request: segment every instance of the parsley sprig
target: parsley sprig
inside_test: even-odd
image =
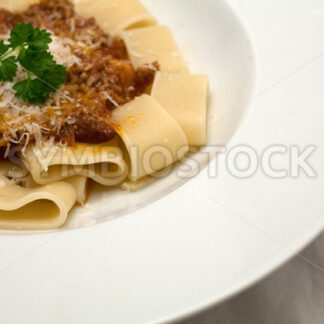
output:
[[[57,64],[49,51],[49,45],[52,41],[51,34],[46,31],[35,28],[30,24],[21,23],[16,25],[11,32],[8,41],[9,44],[5,44],[3,40],[0,43],[0,80],[6,82],[13,82],[17,72],[19,63],[26,71],[28,76],[25,80],[17,82],[13,87],[16,92],[15,96],[31,104],[38,105],[42,104],[49,98],[51,93],[56,91],[62,86],[66,79],[66,68],[62,65]]]

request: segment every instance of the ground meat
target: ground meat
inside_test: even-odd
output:
[[[60,138],[66,143],[70,146],[75,146],[76,139],[80,142],[96,144],[97,143],[104,142],[113,137],[115,133],[114,129],[111,126],[107,127],[107,122],[91,116],[81,113],[78,118],[77,122],[73,125],[69,125],[65,124],[61,130],[60,134]]]
[[[73,4],[66,0],[43,0],[38,4],[32,5],[24,13],[14,14],[4,10],[0,10],[0,33],[4,34],[13,28],[15,24],[22,22],[32,23],[34,27],[46,28],[58,37],[69,38],[75,41],[82,39],[88,40],[93,45],[88,47],[86,51],[82,50],[77,46],[71,45],[72,53],[80,59],[81,64],[75,64],[67,70],[67,80],[62,89],[73,100],[60,102],[61,112],[59,130],[52,130],[49,124],[50,117],[46,116],[36,116],[36,121],[41,126],[51,130],[43,135],[56,137],[57,141],[64,141],[69,145],[75,145],[76,142],[95,143],[105,142],[115,136],[115,131],[110,120],[111,112],[118,105],[122,105],[132,100],[146,91],[153,81],[155,73],[159,68],[158,62],[154,62],[136,69],[132,65],[129,59],[125,45],[122,39],[108,35],[98,26],[93,18],[89,19],[82,18],[75,13]],[[0,142],[3,146],[6,141],[3,136]]]

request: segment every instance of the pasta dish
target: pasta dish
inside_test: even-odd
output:
[[[181,160],[188,154],[190,147],[199,147],[206,144],[206,130],[208,87],[208,76],[191,74],[168,26],[159,25],[157,21],[138,0],[3,0],[0,5],[0,204],[0,229],[19,230],[43,230],[56,229],[64,225],[73,206],[86,202],[89,180],[107,187],[119,186],[129,191],[136,190],[146,177],[151,176]]]

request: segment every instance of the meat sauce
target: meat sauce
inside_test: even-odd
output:
[[[77,43],[79,39],[85,39],[92,45],[82,50],[72,42],[71,51],[82,63],[73,65],[67,69],[67,80],[61,89],[71,100],[63,100],[60,104],[60,120],[58,129],[52,129],[49,121],[51,115],[47,112],[35,118],[42,129],[48,129],[42,135],[46,137],[54,136],[57,141],[62,141],[70,146],[74,146],[76,142],[93,143],[100,143],[110,140],[116,135],[115,130],[111,122],[111,111],[118,106],[126,103],[143,94],[153,81],[155,73],[159,68],[157,61],[135,69],[129,60],[126,47],[122,39],[108,35],[97,25],[94,18],[84,19],[76,14],[73,4],[66,0],[43,0],[38,4],[32,5],[24,12],[17,14],[4,10],[0,10],[0,34],[9,33],[18,22],[32,23],[33,27],[45,28],[50,31],[56,36],[73,40]],[[6,143],[6,140],[3,135],[0,143],[3,147]],[[17,136],[22,135],[22,129]]]

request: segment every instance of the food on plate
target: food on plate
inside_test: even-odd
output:
[[[189,151],[190,146],[201,146],[206,144],[208,83],[208,76],[190,74],[186,63],[169,28],[158,25],[157,21],[138,0],[47,0],[16,1],[2,1],[0,7],[0,229],[21,230],[38,230],[55,229],[64,225],[73,206],[84,203],[87,197],[87,184],[89,179],[104,186],[137,189],[143,186],[143,179],[163,169],[184,158]]]

